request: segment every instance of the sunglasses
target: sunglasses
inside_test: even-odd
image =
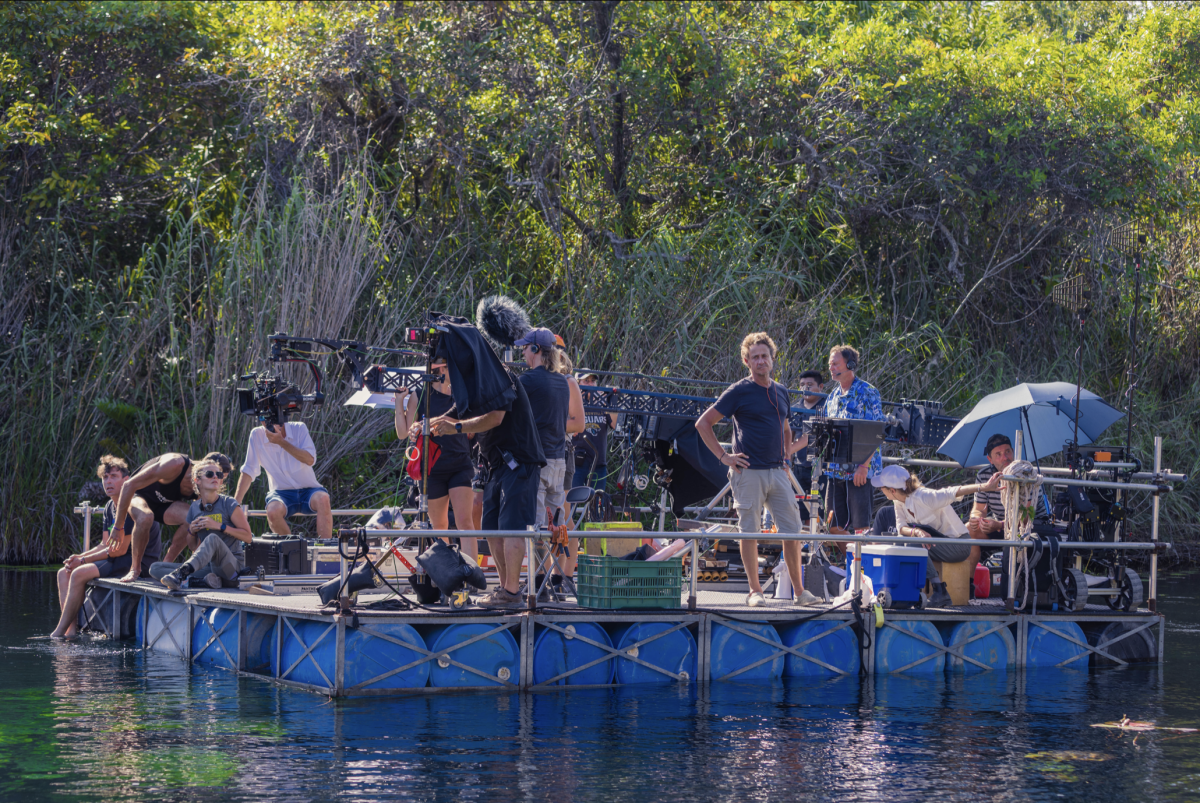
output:
[[[200,476],[211,479],[212,478],[222,479],[226,475],[222,472],[211,470],[207,470],[200,472]]]

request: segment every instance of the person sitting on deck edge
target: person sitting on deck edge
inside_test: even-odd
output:
[[[313,469],[316,459],[316,447],[305,423],[294,421],[255,427],[250,432],[245,459],[233,497],[240,505],[246,493],[262,470],[266,471],[269,489],[266,499],[266,514],[272,534],[287,535],[291,533],[287,517],[299,514],[315,514],[317,535],[321,539],[332,539],[332,509],[330,495],[319,482]]]
[[[125,573],[132,565],[132,556],[129,550],[131,535],[135,527],[132,517],[127,516],[119,538],[113,538],[117,500],[129,476],[127,461],[112,455],[101,456],[96,472],[109,499],[103,513],[103,535],[100,545],[82,553],[69,555],[57,575],[60,607],[62,612],[58,625],[51,635],[51,639],[70,639],[76,635],[78,614],[83,601],[87,583],[93,579]],[[161,552],[160,524],[153,521],[140,565],[140,574],[147,574],[151,564],[159,559]]]
[[[165,562],[155,563],[150,570],[151,575],[173,590],[178,590],[191,575],[196,575],[211,588],[216,589],[227,583],[235,586],[238,574],[245,566],[244,545],[251,542],[252,536],[245,510],[234,498],[221,493],[228,473],[216,459],[199,461],[192,469],[193,480],[199,493],[199,499],[192,503],[187,514],[189,545],[193,546],[193,554],[185,564]]]

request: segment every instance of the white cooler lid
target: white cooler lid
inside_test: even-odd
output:
[[[927,557],[929,553],[924,547],[916,546],[892,545],[865,545],[862,550],[862,554],[867,555],[904,557]]]

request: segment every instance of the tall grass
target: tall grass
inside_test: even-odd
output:
[[[734,380],[744,372],[737,348],[746,331],[768,330],[780,345],[778,378],[793,385],[800,371],[823,367],[831,344],[851,341],[863,351],[861,374],[891,398],[942,398],[960,415],[982,395],[1022,381],[1073,379],[1076,344],[1068,315],[1046,303],[1026,322],[1008,327],[959,325],[947,333],[927,308],[933,279],[921,270],[918,254],[872,264],[847,241],[813,232],[805,221],[778,216],[764,223],[729,210],[698,230],[649,235],[619,254],[582,244],[563,259],[556,237],[539,253],[503,231],[455,224],[424,228],[394,215],[395,201],[373,188],[369,171],[359,169],[337,182],[297,179],[281,202],[266,181],[248,191],[230,226],[218,230],[182,206],[135,266],[103,283],[87,268],[94,255],[48,228],[17,251],[14,221],[0,217],[0,368],[11,402],[0,407],[0,444],[12,458],[12,470],[0,473],[0,552],[8,562],[44,562],[80,548],[80,518],[71,513],[101,452],[122,453],[134,465],[161,452],[221,450],[239,461],[251,421],[237,414],[232,379],[252,369],[266,368],[266,336],[277,331],[397,346],[400,330],[429,309],[469,316],[480,296],[505,292],[526,303],[533,321],[563,334],[579,366]],[[325,406],[307,418],[320,455],[315,469],[340,508],[380,504],[396,495],[402,468],[389,414],[340,405],[349,389],[330,382]],[[1167,437],[1166,464],[1192,475],[1200,471],[1199,370],[1163,372],[1169,361],[1141,358],[1136,449],[1148,463],[1154,433]],[[1116,402],[1124,388],[1124,296],[1116,295],[1091,320],[1084,345],[1085,385]],[[1195,339],[1195,294],[1148,293],[1147,316],[1158,332],[1173,327],[1182,349]],[[1200,532],[1191,519],[1200,497],[1194,483],[1164,501],[1165,537],[1195,538]],[[1194,246],[1176,239],[1161,244],[1174,266],[1185,266]],[[1133,507],[1134,531],[1146,535],[1148,502],[1140,498]],[[286,365],[284,375],[311,388],[306,372]],[[1002,319],[1018,318],[1031,310],[996,310]],[[248,500],[258,506],[266,489],[261,481]],[[1070,248],[1089,254],[1086,232]],[[1167,391],[1166,384],[1187,379],[1192,387]],[[44,311],[28,326],[30,304]]]

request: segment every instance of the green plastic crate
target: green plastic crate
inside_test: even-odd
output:
[[[621,560],[612,556],[578,555],[576,584],[578,604],[583,608],[679,608],[681,603],[682,575],[682,558],[656,562]]]

